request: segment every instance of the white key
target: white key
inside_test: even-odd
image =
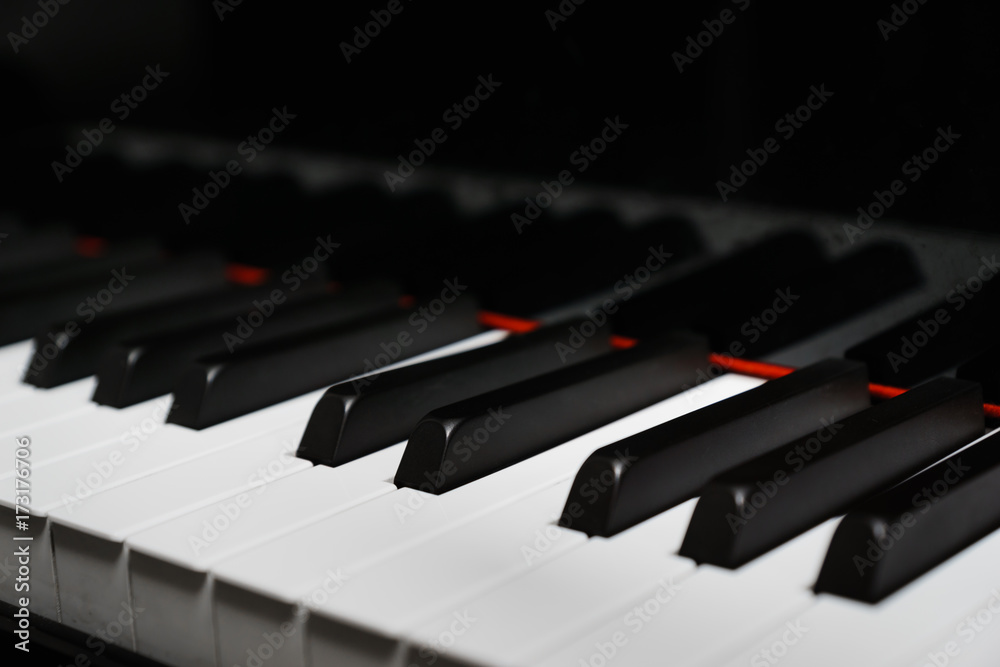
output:
[[[161,426],[170,408],[172,397],[168,395],[121,409],[98,406],[95,410],[74,415],[64,420],[53,422],[31,429],[29,436],[32,442],[32,465],[37,466],[82,453],[110,442],[117,442],[126,447],[134,447]],[[0,461],[0,479],[14,473],[13,451],[15,439],[7,438],[0,442],[0,451],[4,452]]]
[[[32,562],[33,608],[38,614],[59,620],[48,515],[50,511],[67,504],[79,505],[95,494],[242,442],[294,422],[300,423],[303,430],[307,419],[322,391],[317,391],[200,431],[169,424],[161,424],[143,440],[128,446],[116,441],[32,469],[29,526],[34,537]],[[0,482],[0,541],[10,541],[15,531],[14,505],[15,501],[14,477]],[[9,579],[0,583],[0,600],[7,602],[15,599],[14,582]]]
[[[42,467],[44,484],[33,488],[31,513],[35,519],[24,534],[34,536],[34,554],[33,611],[58,620],[58,605],[47,518],[47,510],[78,499],[73,494],[89,495],[209,452],[214,449],[257,435],[297,419],[304,423],[322,392],[318,391],[258,411],[199,432],[172,425],[147,424],[145,417],[129,426],[140,428],[142,434],[126,443],[120,431],[111,434],[122,441],[100,437],[100,446],[92,446],[97,440],[81,446],[81,450],[71,456],[56,456],[52,464]],[[56,409],[60,397],[70,394],[89,382],[92,386],[85,393],[92,394],[93,377],[51,390],[35,390],[40,398],[57,397],[55,402],[42,402],[34,410],[54,414],[50,418],[34,421],[34,425],[19,419],[17,428],[6,437],[0,432],[0,442],[22,435],[33,435],[44,430],[62,453],[74,448],[73,443],[86,441],[77,437],[76,419],[86,413],[95,417],[82,420],[89,426],[98,422],[113,409],[82,401],[86,408],[81,412],[72,412],[72,401],[66,409]],[[490,331],[443,347],[405,361],[387,366],[385,370],[471,349],[502,340],[507,332]],[[0,483],[0,518],[6,522],[0,528],[0,539],[11,539],[14,531],[13,501],[14,490],[12,479],[9,484]],[[15,599],[13,577],[0,578],[0,600],[9,602]],[[7,404],[0,404],[0,430],[4,429],[9,419],[3,418]],[[10,567],[10,555],[0,567]],[[101,471],[114,473],[113,479],[106,477]]]
[[[293,456],[303,429],[302,424],[293,424],[270,433],[182,464],[93,496],[79,506],[74,504],[50,510],[49,517],[54,547],[61,622],[88,634],[105,633],[122,610],[131,608],[128,590],[126,538],[139,531],[221,500],[239,491],[249,490],[311,467],[311,463]],[[133,624],[128,624],[111,642],[134,649]]]
[[[321,604],[309,605],[312,613],[308,625],[309,656],[312,664],[378,664],[396,653],[395,641],[405,630],[461,605],[463,601],[489,590],[518,575],[586,542],[587,536],[583,533],[554,526],[566,499],[571,483],[567,480],[421,544],[401,555],[347,578],[339,590]],[[357,652],[362,645],[365,653]]]
[[[0,347],[0,403],[20,395],[33,392],[34,388],[21,382],[25,370],[33,355],[34,344],[32,340],[27,340]]]
[[[797,619],[807,631],[792,644],[780,625],[743,649],[728,663],[730,667],[745,665],[755,657],[774,656],[781,652],[781,667],[816,667],[854,665],[860,667],[904,664],[912,655],[914,642],[958,632],[961,622],[970,627],[965,617],[984,607],[993,616],[1000,608],[1000,575],[996,568],[1000,553],[1000,531],[996,531],[880,602],[874,605],[823,594],[817,596],[815,604]]]
[[[0,403],[0,440],[8,437],[29,434],[33,428],[46,423],[65,420],[75,415],[96,410],[98,405],[90,400],[97,380],[93,377],[89,377],[50,389],[34,390],[30,393],[21,395],[14,399]]]
[[[487,513],[574,476],[585,458],[594,450],[645,429],[761,384],[762,380],[734,375],[726,375],[522,462],[440,496],[409,489],[401,489],[224,562],[212,568],[216,578],[216,614],[222,664],[245,661],[248,642],[258,645],[260,638],[287,622],[294,628],[284,648],[269,661],[273,666],[300,664],[303,614],[298,612],[302,600],[330,587],[330,572],[342,572],[349,576]]]
[[[832,519],[736,570],[729,570],[709,565],[700,566],[693,575],[679,582],[675,595],[662,605],[654,598],[613,611],[602,626],[580,634],[573,642],[546,658],[534,655],[529,662],[547,667],[572,666],[604,661],[622,667],[639,667],[666,662],[687,667],[711,667],[722,663],[735,652],[773,628],[789,621],[792,625],[783,629],[801,633],[796,624],[796,617],[813,603],[815,597],[809,588],[817,575],[837,521]],[[620,567],[629,567],[628,561],[622,560]],[[529,597],[523,602],[530,605],[533,600]],[[766,665],[767,661],[747,663]]]
[[[673,555],[695,506],[691,500],[639,524],[611,538],[593,537],[582,546],[476,599],[468,600],[405,634],[409,649],[402,664],[429,665],[444,656],[453,664],[524,665],[532,664],[594,627],[598,627],[608,616],[649,597],[658,595],[665,601],[675,594],[675,585],[695,571],[693,561]]]
[[[997,618],[1000,613],[1000,590],[992,589],[979,600],[974,607],[968,609],[955,624],[944,633],[932,639],[919,649],[908,652],[912,657],[904,662],[899,667],[995,667],[1000,650],[1000,623]]]
[[[133,606],[145,610],[135,618],[136,651],[165,663],[197,667],[214,667],[216,658],[215,636],[211,608],[214,581],[208,570],[215,563],[258,545],[278,539],[283,535],[393,490],[392,484],[380,480],[391,477],[403,452],[400,444],[338,467],[317,466],[143,531],[128,538],[130,582]]]

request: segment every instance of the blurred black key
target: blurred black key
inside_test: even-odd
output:
[[[243,314],[167,334],[156,334],[127,340],[106,351],[97,367],[98,383],[93,398],[94,402],[120,408],[169,393],[189,365],[200,357],[225,354],[330,327],[342,325],[381,313],[397,310],[398,290],[390,283],[375,283],[336,295],[305,299],[299,302],[277,304],[272,301],[261,301]]]
[[[907,246],[884,242],[870,245],[826,265],[811,267],[789,276],[786,283],[771,284],[752,294],[745,294],[739,303],[711,309],[695,328],[706,332],[714,350],[727,350],[733,341],[740,341],[747,349],[741,356],[748,358],[760,358],[862,313],[879,304],[896,297],[921,283],[922,277],[919,267]]]
[[[28,298],[52,291],[75,289],[79,284],[102,280],[106,283],[112,271],[147,265],[159,259],[162,251],[158,243],[150,240],[111,243],[100,249],[95,248],[92,256],[77,254],[33,265],[5,276],[0,283],[0,303],[19,298]],[[94,239],[95,246],[100,244]]]
[[[154,334],[159,335],[178,333],[193,326],[206,324],[219,319],[246,315],[258,305],[264,307],[276,297],[283,303],[288,298],[275,282],[258,287],[229,287],[202,295],[190,296],[110,314],[88,324],[81,320],[75,319],[60,323],[35,336],[35,351],[24,378],[25,382],[43,388],[53,387],[94,374],[104,353],[115,345],[125,340]],[[303,282],[303,288],[288,296],[300,298],[323,292],[325,286],[318,280]]]
[[[424,490],[436,494],[443,493],[525,459],[673,395],[691,382],[708,353],[703,339],[684,334],[674,334],[655,340],[646,340],[629,349],[606,355],[488,392],[433,410],[416,425],[408,441],[394,480],[397,486]]]
[[[991,403],[1000,403],[1000,344],[996,344],[959,367],[957,371],[957,377],[980,383],[982,387],[985,401]]]
[[[788,232],[766,238],[723,257],[702,263],[688,272],[667,283],[648,290],[626,291],[618,297],[617,312],[612,313],[615,333],[641,339],[656,332],[687,325],[693,326],[711,312],[747,312],[758,304],[747,296],[756,295],[763,290],[783,289],[790,276],[808,267],[814,267],[825,263],[821,246],[813,236],[802,232]],[[717,352],[730,353],[728,340],[724,348],[716,348]]]
[[[17,297],[0,300],[0,344],[7,344],[30,338],[40,329],[51,323],[79,317],[83,326],[89,326],[96,318],[126,309],[217,289],[226,284],[225,263],[222,258],[208,254],[197,254],[162,262],[118,266],[86,280],[74,280],[72,284],[53,291],[44,290],[19,294]]]
[[[718,476],[703,488],[679,554],[700,562],[734,569],[818,524],[847,510],[851,505],[914,474],[981,436],[984,429],[981,393],[977,384],[942,377],[827,427],[815,435],[803,437]]]
[[[695,496],[714,475],[823,427],[823,420],[836,421],[870,406],[866,372],[862,364],[841,360],[825,360],[599,449],[587,458],[573,482],[560,524],[594,535],[611,536]]]
[[[874,604],[961,551],[1000,527],[1000,496],[996,493],[1000,483],[1000,435],[995,434],[958,453],[889,490],[864,502],[846,515],[836,530],[815,586],[815,590]]]
[[[954,290],[942,301],[930,308],[848,349],[844,356],[866,362],[872,381],[893,386],[909,387],[926,380],[970,359],[995,343],[1000,324],[1000,285],[987,283],[977,293]]]
[[[607,332],[584,339],[579,347],[570,347],[568,326],[555,326],[513,337],[487,347],[335,385],[327,390],[314,409],[296,455],[318,464],[339,465],[406,439],[422,416],[436,408],[603,354],[611,349]]]
[[[33,266],[45,264],[50,265],[58,260],[67,260],[73,257],[76,237],[72,229],[66,225],[51,225],[29,231],[25,228],[10,229],[6,226],[0,226],[0,274],[4,274],[4,282],[9,278],[8,274],[14,271],[28,270]]]
[[[601,209],[592,209],[564,218],[557,218],[543,214],[518,232],[511,220],[511,211],[505,210],[487,215],[470,226],[483,236],[477,243],[484,251],[467,259],[468,265],[460,274],[480,276],[477,284],[484,284],[484,307],[489,310],[524,317],[542,315],[569,302],[585,299],[598,304],[607,298],[623,299],[627,295],[650,289],[653,282],[681,262],[702,253],[703,244],[690,222],[679,218],[659,218],[638,226],[625,226],[613,212]]]
[[[174,400],[168,422],[201,429],[349,378],[365,371],[368,365],[380,366],[377,360],[382,354],[394,361],[402,360],[482,332],[476,321],[477,304],[471,296],[464,296],[444,308],[438,315],[428,319],[418,310],[376,316],[365,320],[277,341],[231,354],[224,353],[201,359],[184,372],[174,390]]]

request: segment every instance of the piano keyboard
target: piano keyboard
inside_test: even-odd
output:
[[[6,453],[0,466],[0,599],[13,641],[57,664],[172,665],[179,667],[405,666],[492,667],[926,665],[993,666],[1000,650],[999,504],[992,492],[1000,475],[996,285],[989,283],[997,240],[908,236],[885,220],[855,247],[843,244],[836,222],[797,227],[686,206],[685,214],[640,219],[587,205],[537,221],[520,236],[506,219],[518,197],[462,208],[444,188],[399,201],[349,182],[322,190],[297,189],[295,210],[346,216],[326,235],[303,236],[314,247],[291,268],[262,249],[225,252],[212,243],[180,253],[153,240],[75,238],[66,226],[12,226],[0,249],[0,440]],[[429,226],[389,238],[387,220],[411,214]],[[450,211],[436,229],[462,238],[433,239],[435,211]],[[288,182],[261,177],[262,187],[288,193]]]

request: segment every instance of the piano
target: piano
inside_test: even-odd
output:
[[[13,10],[17,50],[0,58],[0,72],[14,90],[41,92],[35,109],[11,109],[10,160],[0,213],[0,620],[16,664],[205,667],[353,667],[994,665],[1000,653],[1000,579],[993,566],[1000,553],[1000,344],[1000,242],[986,189],[991,141],[976,88],[922,60],[911,66],[943,91],[958,91],[951,105],[927,103],[909,78],[887,93],[885,67],[939,39],[958,14],[915,3],[846,13],[826,32],[787,36],[805,55],[793,63],[774,51],[774,10],[740,2],[673,10],[676,24],[652,43],[654,27],[623,13],[571,2],[451,32],[439,11],[397,2],[371,7],[348,3],[325,25],[228,1],[207,7],[156,2],[122,17],[131,28],[110,51],[122,58],[88,71],[93,44],[111,29],[64,4]],[[667,90],[708,104],[709,114],[676,104],[650,112],[648,57],[671,73]],[[989,57],[968,65],[980,43],[951,34],[945,62],[988,69]],[[457,45],[468,55],[447,76],[411,79]],[[824,49],[845,33],[863,35],[860,51],[835,63]],[[894,114],[895,125],[860,113],[873,90]],[[81,54],[62,79],[45,59],[66,49]],[[332,103],[316,83],[327,65],[346,103]],[[520,30],[535,59],[523,63],[509,48],[509,30]],[[781,103],[763,104],[737,81],[742,73]],[[270,26],[281,54],[259,50],[260,31]],[[59,24],[76,21],[94,30],[71,38]],[[787,64],[781,76],[757,71],[752,62]],[[586,80],[599,93],[588,99],[572,86]]]

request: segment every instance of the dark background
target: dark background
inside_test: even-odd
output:
[[[544,11],[558,9],[557,0],[516,7],[464,3],[457,7],[402,0],[404,8],[348,65],[339,45],[387,4],[381,0],[308,4],[244,1],[220,19],[213,2],[188,0],[72,0],[15,55],[7,36],[0,47],[7,181],[12,191],[53,180],[50,161],[62,155],[62,124],[107,117],[111,101],[140,81],[147,65],[159,65],[171,75],[121,126],[185,131],[237,141],[266,124],[271,108],[285,106],[299,117],[280,138],[281,144],[391,159],[442,124],[442,112],[474,90],[477,76],[492,74],[503,86],[433,154],[433,164],[549,178],[569,165],[569,154],[599,133],[605,116],[619,116],[630,128],[585,174],[586,178],[668,193],[719,199],[715,181],[729,177],[729,166],[775,133],[774,122],[806,100],[810,86],[824,84],[835,96],[767,162],[730,201],[768,203],[850,214],[901,175],[901,164],[931,143],[939,126],[951,126],[963,138],[894,205],[892,216],[923,223],[993,229],[992,192],[998,176],[996,8],[987,2],[928,0],[886,42],[876,23],[893,12],[892,3],[766,3],[753,0],[744,12],[731,2],[632,4],[587,0],[553,32]],[[733,9],[737,19],[680,74],[671,57],[725,8]],[[0,12],[2,34],[20,30],[22,16],[39,11],[36,2],[6,1]]]

